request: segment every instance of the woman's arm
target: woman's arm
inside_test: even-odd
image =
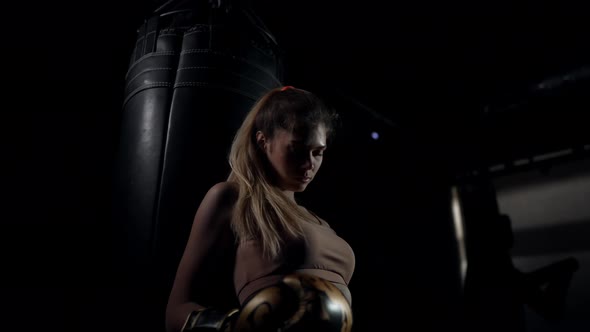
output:
[[[227,283],[220,286],[220,281],[231,280],[235,255],[235,246],[230,224],[233,207],[238,195],[237,189],[231,183],[223,182],[215,185],[208,191],[197,210],[186,246],[178,267],[166,309],[166,332],[180,332],[191,312],[204,309],[211,303],[204,298],[193,299],[191,295],[198,294],[200,290],[205,290],[202,294],[218,292],[226,295],[228,291]],[[234,292],[232,283],[229,291]],[[220,290],[214,289],[220,287],[225,288]]]

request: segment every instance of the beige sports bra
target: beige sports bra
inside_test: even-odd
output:
[[[307,223],[303,225],[304,238],[287,244],[282,260],[267,260],[262,255],[262,251],[257,242],[252,240],[243,242],[238,246],[234,274],[234,284],[237,295],[241,304],[258,291],[280,281],[285,275],[295,272],[302,272],[315,275],[331,282],[342,291],[346,298],[351,302],[350,292],[347,287],[354,271],[355,263],[355,258],[353,250],[345,240],[338,236],[334,230],[324,221],[318,218],[321,224]]]

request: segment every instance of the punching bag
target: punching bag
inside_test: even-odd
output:
[[[227,157],[233,136],[249,109],[259,97],[270,89],[281,85],[282,67],[279,48],[272,35],[248,5],[231,6],[206,1],[169,1],[155,11],[138,30],[136,42],[127,71],[123,104],[119,151],[116,167],[114,202],[114,219],[118,240],[119,267],[127,282],[127,286],[142,294],[143,299],[136,304],[144,307],[140,314],[149,316],[153,310],[155,321],[141,327],[162,331],[166,300],[200,200],[212,185],[226,179],[229,173]]]

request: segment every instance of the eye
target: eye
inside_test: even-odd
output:
[[[324,151],[318,150],[317,151],[313,151],[313,156],[315,156],[320,157],[324,155]]]

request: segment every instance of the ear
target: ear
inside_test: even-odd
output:
[[[264,134],[261,131],[257,131],[256,134],[256,141],[259,147],[264,150],[266,145],[266,138]]]

